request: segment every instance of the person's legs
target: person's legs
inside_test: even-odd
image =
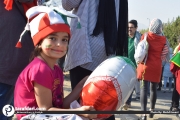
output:
[[[150,97],[150,82],[148,82],[148,93]]]
[[[156,90],[157,86],[157,83],[155,82],[150,82],[150,109],[153,110],[154,110],[157,97],[157,88]]]
[[[125,104],[124,103],[123,107],[126,111],[131,105],[132,97],[133,92],[132,92]],[[134,91],[134,90],[133,89],[133,91]]]
[[[161,77],[160,78],[160,82],[158,84],[158,89],[156,90],[161,91],[162,83],[162,75],[164,67],[162,67]]]
[[[159,83],[154,82],[150,82],[150,111],[154,111],[155,106],[157,97],[157,84]],[[149,116],[149,118],[153,118],[154,114],[152,113],[150,113]]]
[[[137,81],[135,87],[136,96],[136,100],[139,100],[140,98],[140,83],[141,82]]]
[[[172,110],[172,108],[174,108],[178,109],[179,105],[179,94],[177,90],[176,89],[176,78],[174,76],[174,87],[172,95],[172,101],[170,110]]]
[[[169,77],[169,93],[171,91],[172,85],[173,77]]]
[[[147,95],[150,96],[150,82],[148,80],[148,88]]]
[[[141,111],[146,111],[147,102],[147,98],[148,86],[148,81],[143,80],[143,82],[141,79],[140,83],[141,87],[140,85],[140,99],[141,107]],[[147,118],[148,117],[144,114],[142,115],[141,116],[138,120],[146,120]]]
[[[70,74],[71,88],[74,89],[77,84],[86,76],[90,75],[92,72],[92,71],[85,69],[79,66],[76,67],[70,70]]]
[[[133,91],[126,102],[126,104],[130,105],[131,103]]]
[[[167,81],[169,77],[167,77],[163,76],[164,84],[164,93],[166,90]]]
[[[115,116],[113,115],[108,118],[105,120],[115,120]]]
[[[63,58],[58,59],[58,64],[59,66],[63,71],[64,67],[64,63],[65,59],[66,56],[61,57]]]
[[[3,107],[8,104],[11,104],[12,106],[13,100],[14,90],[14,86],[9,85],[2,83],[0,83],[0,109],[2,112]],[[6,120],[9,118],[7,117],[2,114],[0,114],[0,120]]]
[[[148,81],[142,80],[144,81],[140,81],[140,83],[142,86],[141,85],[140,96],[141,110],[142,111],[146,111],[147,101],[147,95],[148,85]]]
[[[176,79],[174,76],[174,88],[172,94],[172,100],[170,110],[173,111],[179,111],[179,94],[177,90],[176,89]],[[179,114],[176,114],[177,117],[179,117]]]

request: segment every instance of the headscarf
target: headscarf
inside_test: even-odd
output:
[[[159,19],[156,18],[152,20],[149,27],[149,31],[155,34],[161,34],[162,36],[162,28],[163,24],[162,26],[162,21]]]
[[[154,18],[151,22],[149,27],[149,31],[155,34],[157,34],[163,36],[164,36],[162,29],[163,25],[161,20],[157,18]],[[166,45],[165,43],[164,47],[162,51],[162,56],[161,54],[162,61],[169,61],[170,59],[169,55],[170,56],[169,50],[170,46],[168,39],[166,37]]]

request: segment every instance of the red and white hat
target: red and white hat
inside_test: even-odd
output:
[[[26,26],[25,25],[25,29],[22,33],[18,42],[16,45],[16,47],[21,48],[21,40],[26,31],[30,31],[31,32],[31,36],[33,40],[34,46],[35,46],[44,38],[48,35],[54,32],[67,32],[70,36],[70,28],[67,22],[67,19],[65,15],[60,12],[58,8],[54,9],[50,8],[46,6],[37,6],[30,8],[26,13],[27,19],[28,17],[28,22]],[[70,17],[78,17],[72,14],[73,16]]]

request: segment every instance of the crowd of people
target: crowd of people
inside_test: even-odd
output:
[[[154,111],[157,97],[157,88],[162,78],[164,81],[163,92],[171,92],[172,82],[174,79],[174,88],[172,92],[172,105],[170,110],[175,111],[179,111],[179,94],[176,88],[176,80],[180,77],[176,74],[179,69],[174,69],[169,61],[180,49],[180,44],[175,48],[174,53],[166,37],[163,33],[163,25],[161,20],[156,18],[151,21],[148,33],[142,34],[137,31],[138,27],[138,23],[135,19],[128,22],[128,4],[127,0],[123,1],[117,0],[62,0],[62,6],[65,10],[70,11],[78,17],[71,20],[70,26],[67,21],[67,16],[63,15],[59,11],[55,11],[43,4],[44,0],[19,0],[17,1],[5,0],[0,3],[1,20],[0,29],[2,30],[0,33],[1,50],[0,67],[0,109],[2,110],[5,105],[10,104],[16,107],[22,107],[27,106],[31,107],[44,108],[49,111],[70,111],[70,103],[78,99],[83,86],[88,77],[94,70],[97,66],[110,57],[117,56],[124,56],[129,58],[137,68],[137,80],[134,86],[134,90],[136,93],[136,100],[140,101],[142,111],[147,111],[147,98],[148,92],[150,95],[150,108],[148,111]],[[134,56],[140,42],[144,41],[144,37],[148,43],[148,51],[143,61],[141,62],[137,62]],[[72,91],[68,96],[64,98],[63,91],[63,71],[69,71]],[[77,111],[95,111],[94,106],[83,106],[72,110]],[[128,99],[122,107],[126,110],[131,106],[133,91]],[[81,116],[91,119],[96,118],[97,114],[82,114]],[[65,58],[65,65],[58,66],[56,61],[60,60],[64,61]],[[147,115],[145,114],[140,116],[139,120],[147,120]],[[0,114],[0,120],[8,120],[7,116]],[[19,120],[27,114],[17,114],[17,119]],[[105,120],[115,120],[115,116],[113,115]],[[149,118],[153,118],[154,114],[149,114]],[[167,81],[169,81],[169,88],[167,91]],[[180,41],[180,36],[177,40]]]

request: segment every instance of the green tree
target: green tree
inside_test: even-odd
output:
[[[179,15],[176,19],[172,18],[174,19],[170,22],[168,20],[168,23],[164,23],[163,26],[163,31],[165,36],[166,36],[170,43],[171,47],[175,48],[177,44],[177,38],[180,34],[180,17]]]

